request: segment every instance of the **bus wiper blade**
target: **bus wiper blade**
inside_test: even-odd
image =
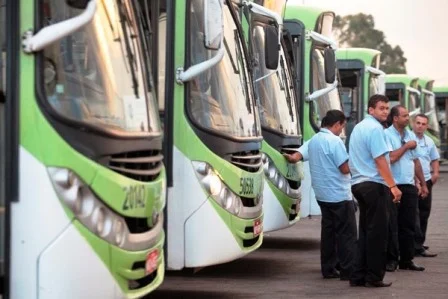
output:
[[[126,52],[126,56],[129,64],[132,81],[132,85],[136,98],[139,98],[138,89],[139,89],[137,77],[135,67],[134,68],[135,61],[135,57],[133,53],[131,48],[130,41],[131,37],[130,37],[126,27],[127,20],[129,20],[126,16],[124,5],[120,0],[117,0],[117,5],[119,12],[119,18],[121,25],[123,35],[123,39],[125,43]]]
[[[223,39],[226,51],[229,56],[232,66],[233,69],[235,74],[239,74],[239,71],[238,66],[236,61],[235,63],[234,57],[232,55],[228,44],[226,38]]]

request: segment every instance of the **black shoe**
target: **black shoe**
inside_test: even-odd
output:
[[[336,271],[334,272],[329,274],[323,275],[324,280],[325,279],[329,279],[340,278],[340,274]]]
[[[424,267],[416,265],[413,261],[409,261],[409,262],[400,263],[399,265],[399,269],[405,270],[420,271],[424,271],[425,269]]]
[[[365,283],[365,287],[373,288],[384,287],[389,287],[393,284],[391,282],[375,281],[373,282],[367,282]]]
[[[348,276],[341,275],[340,278],[341,281],[349,281],[350,279],[350,277]]]
[[[386,264],[386,271],[390,272],[394,272],[397,268],[398,267],[398,263],[395,261],[391,261]]]
[[[350,280],[350,283],[349,283],[351,287],[358,287],[365,286],[365,281],[363,280]]]
[[[415,254],[415,256],[426,257],[435,257],[438,255],[435,253],[433,253],[425,249],[421,251],[416,251]]]

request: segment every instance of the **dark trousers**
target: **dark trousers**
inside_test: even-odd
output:
[[[389,226],[388,224],[389,230],[388,237],[387,254],[387,258],[388,262],[398,262],[399,258],[399,252],[398,229],[398,204],[390,200],[388,204],[389,212]]]
[[[321,226],[321,270],[324,277],[333,274],[337,263],[339,263],[341,269],[340,271],[341,277],[350,278],[352,271],[355,252],[357,230],[354,204],[353,200],[334,203],[323,202],[318,200],[322,215]]]
[[[389,217],[388,202],[392,200],[389,188],[385,185],[373,182],[364,182],[352,186],[352,192],[359,204],[359,234],[357,254],[355,261],[354,270],[351,277],[351,281],[358,282],[364,281],[369,282],[382,281],[384,277],[385,273]]]
[[[400,204],[397,205],[397,214],[398,236],[400,263],[412,261],[414,257],[415,251],[415,233],[416,213],[418,202],[418,195],[417,188],[413,185],[397,185],[402,193]]]
[[[425,182],[429,191],[428,196],[426,199],[419,198],[418,203],[418,207],[416,211],[416,216],[415,239],[415,247],[416,251],[422,251],[424,250],[423,246],[426,239],[426,233],[428,224],[428,220],[430,215],[432,202],[432,189],[433,185],[431,179]]]

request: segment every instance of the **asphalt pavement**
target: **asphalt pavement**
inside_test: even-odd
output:
[[[402,270],[386,274],[385,281],[393,282],[392,287],[375,289],[360,287],[352,287],[345,281],[322,279],[320,271],[319,253],[320,239],[320,217],[315,216],[310,218],[302,219],[293,227],[280,231],[266,234],[261,248],[254,252],[238,260],[225,264],[205,268],[194,274],[190,271],[176,272],[168,272],[164,282],[161,287],[146,298],[195,298],[199,299],[212,298],[220,299],[229,298],[379,298],[448,298],[448,168],[444,164],[440,179],[433,189],[433,207],[428,230],[427,242],[432,252],[438,253],[438,257],[432,258],[415,257],[415,262],[426,267],[425,272],[417,272]]]

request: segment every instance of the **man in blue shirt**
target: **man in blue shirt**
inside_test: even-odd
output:
[[[414,245],[415,235],[416,212],[418,204],[418,194],[414,178],[416,175],[420,181],[424,181],[423,173],[419,159],[424,154],[415,140],[416,136],[406,128],[409,124],[409,114],[406,108],[400,105],[396,105],[391,110],[389,119],[392,124],[389,128],[385,130],[386,137],[390,150],[390,158],[392,173],[396,183],[402,194],[401,202],[396,208],[396,212],[397,222],[390,222],[396,224],[397,228],[392,228],[393,231],[398,231],[399,263],[400,269],[419,271],[423,271],[425,268],[417,265],[413,262],[415,251]],[[390,271],[396,270],[389,264],[396,265],[398,261],[389,261],[386,269]],[[426,185],[422,189],[422,195],[426,198],[428,191]]]
[[[382,124],[387,118],[389,110],[388,98],[383,95],[373,95],[368,101],[368,114],[364,120],[357,124],[353,130],[350,139],[349,150],[350,156],[349,165],[352,175],[352,192],[359,204],[359,234],[357,254],[353,272],[349,282],[351,286],[384,287],[388,287],[392,284],[383,282],[385,272],[388,229],[388,201],[393,200],[399,203],[401,196],[401,192],[397,187],[389,167],[388,158],[389,148],[386,143],[384,131]]]
[[[417,143],[425,154],[419,158],[422,166],[425,183],[428,189],[428,196],[425,198],[419,197],[417,213],[415,243],[416,255],[426,257],[434,257],[438,255],[430,252],[424,245],[428,221],[431,209],[432,197],[432,186],[437,182],[439,175],[439,161],[440,155],[432,139],[424,134],[428,127],[428,117],[424,114],[417,114],[413,124],[413,131],[417,137]],[[421,185],[423,182],[418,182],[417,186]],[[431,167],[434,173],[431,175]]]
[[[317,200],[322,212],[321,225],[321,270],[324,278],[341,278],[341,280],[349,280],[351,274],[355,252],[356,237],[357,233],[356,226],[355,210],[352,198],[348,162],[348,155],[344,144],[339,136],[346,123],[345,115],[339,110],[329,110],[322,121],[322,129],[310,139],[308,146],[311,181]],[[338,262],[340,267],[340,273],[335,269]]]

